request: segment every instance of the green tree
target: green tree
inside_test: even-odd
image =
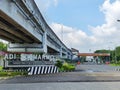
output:
[[[120,61],[120,46],[119,46],[115,48],[115,56],[117,61]]]
[[[107,50],[103,49],[101,50],[97,50],[93,53],[110,53],[110,50]]]
[[[0,51],[7,51],[7,44],[4,43],[0,41]]]
[[[62,61],[60,61],[58,60],[55,65],[56,66],[59,68],[63,67],[62,66]]]
[[[101,61],[101,62],[105,63],[106,60],[108,60],[112,61],[112,57],[111,52],[112,51],[103,49],[101,50],[97,50],[93,53],[110,53],[110,57],[103,56],[99,56],[99,58]],[[95,57],[94,56],[94,58],[95,58]]]

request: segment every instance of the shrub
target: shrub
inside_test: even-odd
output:
[[[58,60],[55,65],[56,66],[57,66],[60,72],[68,71],[72,71],[75,70],[75,66],[66,62],[62,63],[63,62]]]
[[[58,68],[60,72],[64,72],[65,71],[63,67],[59,68]]]
[[[75,66],[67,63],[66,63],[62,65],[64,66],[63,67],[65,71],[71,71],[75,70]]]
[[[62,62],[58,60],[55,65],[56,66],[59,68],[63,67],[62,66]]]

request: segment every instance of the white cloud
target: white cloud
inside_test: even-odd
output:
[[[80,52],[88,52],[90,48],[92,51],[98,49],[107,49],[112,48],[113,50],[113,45],[118,44],[120,45],[120,23],[116,21],[118,20],[116,19],[120,19],[120,0],[116,0],[115,2],[111,3],[110,4],[110,0],[105,0],[105,1],[101,7],[100,6],[100,11],[105,15],[105,19],[106,23],[105,23],[100,26],[92,27],[94,26],[88,26],[89,30],[91,30],[92,34],[91,36],[88,35],[82,30],[74,28],[59,24],[55,23],[53,23],[50,25],[51,27],[59,37],[61,39],[62,36],[61,35],[63,29],[63,41],[67,46],[71,48],[72,47],[76,48],[80,50]],[[110,42],[114,42],[112,44],[112,46]]]
[[[89,47],[93,45],[94,45],[95,41],[96,43],[96,38],[95,38],[92,36],[87,36],[87,34],[81,30],[74,28],[62,25],[62,24],[53,23],[52,22],[51,27],[60,39],[61,39],[61,41],[63,36],[63,41],[69,48],[73,47],[79,49],[80,51],[84,51],[84,49]]]
[[[96,39],[100,38],[103,42],[104,45],[103,46],[107,45],[109,46],[107,42],[111,42],[116,43],[120,45],[119,43],[120,41],[119,39],[120,37],[119,33],[120,35],[120,23],[116,21],[119,19],[120,19],[120,0],[116,0],[115,2],[111,3],[110,4],[110,0],[106,0],[103,4],[100,9],[104,14],[105,15],[105,19],[106,23],[100,26],[92,27],[91,26],[91,30],[93,34],[93,35]]]
[[[58,4],[58,0],[54,0],[54,5],[57,6]]]
[[[92,35],[90,36],[82,30],[74,28],[60,24],[56,23],[55,22],[50,25],[51,27],[62,41],[62,37],[63,37],[63,41],[69,48],[73,47],[80,50],[82,52],[88,52],[90,48],[92,51],[96,49],[108,49],[108,47],[113,47],[113,45],[118,44],[120,45],[119,42],[120,42],[119,38],[120,38],[119,32],[120,34],[120,23],[116,21],[118,20],[116,19],[120,19],[120,0],[117,0],[112,3],[110,3],[110,0],[105,0],[103,4],[100,8],[101,13],[103,13],[105,17],[105,21],[107,21],[103,24],[95,27],[89,25],[88,27],[90,31],[91,29]],[[44,15],[45,18],[46,16],[46,12],[48,8],[52,6],[56,7],[58,5],[58,1],[60,0],[35,0],[38,6]],[[111,42],[116,43],[112,45],[108,42]],[[63,31],[63,36],[61,35],[62,33]]]
[[[46,12],[47,9],[52,6],[56,7],[58,4],[58,0],[35,0],[36,3],[38,7],[43,13]]]

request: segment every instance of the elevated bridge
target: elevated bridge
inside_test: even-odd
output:
[[[46,22],[36,4],[34,1],[35,0],[0,0],[0,38],[5,40],[9,42],[9,44],[7,50],[11,52],[40,52],[42,53],[55,55],[58,57],[63,58],[67,58],[71,59],[72,55],[72,53],[57,36],[49,26]]]

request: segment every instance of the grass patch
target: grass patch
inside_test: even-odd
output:
[[[27,72],[17,72],[5,71],[0,71],[0,77],[13,76],[23,75],[27,75]]]
[[[109,65],[113,66],[120,66],[120,64],[118,63],[113,63]]]
[[[4,70],[3,69],[2,65],[1,67],[0,65],[0,71]]]

